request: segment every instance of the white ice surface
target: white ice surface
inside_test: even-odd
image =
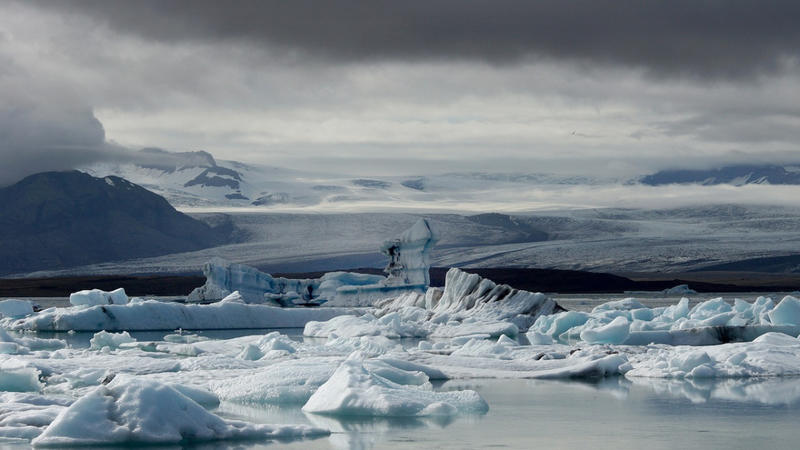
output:
[[[0,317],[9,317],[14,318],[23,317],[31,314],[34,312],[32,303],[28,300],[9,299],[0,301]]]
[[[61,412],[45,430],[31,442],[35,446],[62,447],[66,446],[112,444],[171,444],[185,442],[233,439],[271,439],[323,435],[328,431],[304,426],[280,426],[260,425],[223,419],[209,412],[185,395],[166,385],[154,381],[130,380],[123,383],[112,382],[109,386],[100,386],[85,395]]]
[[[567,343],[575,342],[641,345],[652,343],[698,345],[709,345],[735,341],[750,341],[765,333],[780,332],[795,336],[800,335],[800,300],[788,295],[776,305],[770,298],[760,297],[751,303],[738,299],[731,304],[720,298],[710,299],[690,308],[688,298],[683,298],[676,304],[666,307],[648,308],[632,298],[599,305],[590,313],[571,311],[539,317],[527,334],[531,342],[544,343],[549,341]]]
[[[333,317],[345,314],[351,314],[353,310],[342,308],[283,308],[264,305],[253,305],[234,302],[219,303],[208,305],[170,303],[151,300],[132,302],[126,305],[111,305],[87,307],[51,308],[29,317],[18,320],[2,319],[1,325],[11,329],[23,330],[82,331],[117,331],[193,329],[238,329],[261,328],[293,328],[302,327],[311,320],[327,320]]]
[[[303,411],[320,414],[354,416],[412,416],[451,415],[461,413],[485,413],[488,409],[488,404],[474,391],[433,392],[426,376],[419,372],[423,379],[415,378],[416,383],[404,383],[400,380],[391,380],[366,367],[359,353],[355,353],[343,361],[326,383],[319,387],[303,407]]]
[[[326,322],[309,322],[305,327],[303,335],[317,337],[340,336],[346,337],[379,335],[391,338],[414,337],[436,337],[443,338],[476,335],[485,335],[493,337],[504,335],[516,337],[520,329],[527,329],[538,317],[561,309],[554,301],[543,294],[514,289],[506,285],[497,285],[488,279],[453,268],[447,272],[444,290],[430,287],[425,294],[410,292],[391,299],[378,302],[374,311],[358,317],[338,317]]]
[[[70,294],[69,301],[73,306],[83,306],[106,305],[114,304],[117,305],[123,305],[128,303],[128,297],[123,289],[121,288],[108,292],[97,289],[83,290]]]

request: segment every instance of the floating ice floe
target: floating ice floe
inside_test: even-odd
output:
[[[507,285],[498,285],[490,280],[452,268],[447,273],[444,289],[430,288],[424,293],[410,292],[395,298],[378,302],[373,312],[357,317],[338,317],[324,323],[310,322],[305,326],[304,335],[317,337],[340,336],[348,337],[378,335],[392,338],[413,337],[453,337],[473,335],[485,335],[489,337],[504,335],[515,337],[520,330],[525,330],[539,317],[564,310],[556,302],[543,294],[514,289]]]
[[[7,392],[38,392],[42,390],[42,385],[39,379],[40,371],[34,367],[30,367],[23,362],[18,360],[0,362],[0,391]]]
[[[327,303],[332,306],[370,306],[377,300],[394,297],[407,292],[424,292],[429,284],[429,254],[437,239],[427,220],[421,219],[398,237],[383,244],[381,250],[390,260],[386,269],[387,277],[376,275],[342,272],[331,272],[315,279],[293,279],[274,277],[247,265],[230,263],[220,258],[214,258],[204,265],[203,271],[207,281],[204,285],[192,291],[188,297],[189,302],[212,302],[221,300],[237,290],[245,303],[266,303],[283,306]]]
[[[209,412],[190,398],[169,386],[149,380],[128,380],[122,383],[112,382],[106,386],[100,386],[76,401],[58,414],[51,424],[31,443],[35,446],[53,447],[113,444],[170,444],[231,439],[282,439],[326,435],[329,431],[302,425],[286,425],[280,426],[262,425],[223,419]]]
[[[661,292],[665,295],[690,295],[697,294],[697,291],[693,290],[686,284],[680,284],[682,285],[677,285],[671,288],[665,289]]]
[[[131,343],[135,342],[135,339],[131,337],[129,333],[125,331],[118,333],[111,333],[104,331],[100,331],[93,336],[90,340],[90,348],[95,349],[100,349],[107,348],[111,350],[119,348],[123,344]]]
[[[44,350],[50,350],[64,348],[66,345],[64,341],[57,339],[45,339],[28,336],[13,336],[7,331],[0,327],[0,354],[25,354],[31,351]]]
[[[64,308],[50,308],[22,319],[1,319],[0,326],[16,330],[81,331],[118,331],[227,329],[280,328],[301,328],[308,322],[314,320],[327,320],[336,316],[353,313],[352,309],[344,308],[284,308],[265,305],[254,305],[235,302],[221,302],[208,305],[171,303],[152,300],[135,301],[125,305],[112,305]]]
[[[32,302],[26,300],[10,299],[0,301],[0,317],[20,318],[34,313],[34,311]]]
[[[59,413],[72,403],[72,399],[59,396],[45,396],[37,393],[21,392],[5,392],[0,395],[0,438],[13,439],[32,439],[38,436],[43,430],[48,425],[57,417]]]
[[[375,275],[340,272],[331,272],[318,279],[291,279],[272,276],[247,265],[230,263],[220,258],[214,258],[204,265],[203,271],[207,281],[204,285],[193,290],[188,297],[188,302],[200,302],[207,303],[222,300],[237,291],[243,302],[254,304],[270,304],[278,306],[290,306],[298,304],[320,303],[335,297],[337,289],[342,286],[358,286],[375,284],[385,278]]]
[[[780,332],[794,336],[800,335],[800,300],[788,295],[776,306],[770,298],[760,297],[751,303],[736,299],[732,305],[720,298],[711,299],[690,308],[688,299],[683,298],[677,304],[666,307],[648,308],[632,298],[599,305],[590,313],[570,311],[539,317],[527,334],[529,340],[533,343],[543,344],[552,342],[573,343],[644,345],[655,343],[674,345],[713,345],[727,342],[750,341],[767,332]]]
[[[315,391],[303,407],[303,411],[320,414],[354,416],[419,416],[450,415],[462,413],[482,414],[488,410],[488,406],[478,393],[470,390],[447,392],[434,392],[425,375],[419,372],[411,379],[391,379],[380,375],[366,367],[358,353],[354,353],[344,361],[327,381]]]
[[[84,306],[107,305],[123,305],[128,303],[128,297],[122,287],[109,292],[103,291],[99,289],[83,290],[70,294],[69,301],[72,306]]]
[[[673,346],[651,346],[630,355],[632,369],[625,375],[629,377],[680,378],[728,378],[778,376],[800,376],[800,340],[782,333],[766,333],[756,338],[751,342],[743,342],[701,347]]]

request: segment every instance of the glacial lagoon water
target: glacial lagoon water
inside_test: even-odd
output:
[[[519,449],[646,449],[650,450],[708,448],[743,449],[797,449],[800,436],[797,419],[800,408],[800,378],[783,378],[705,381],[637,380],[610,378],[595,383],[534,380],[464,380],[447,382],[436,387],[441,390],[470,388],[477,390],[491,406],[486,415],[445,418],[335,418],[302,413],[298,405],[263,407],[224,403],[214,412],[226,417],[266,423],[306,423],[329,428],[335,432],[329,437],[291,442],[219,442],[193,446],[165,448],[220,449],[265,449],[276,448],[299,449],[376,449],[433,448],[456,449],[508,448]],[[27,448],[27,443],[0,443],[0,449]]]
[[[646,449],[650,450],[708,448],[743,449],[797,449],[800,438],[796,417],[800,411],[800,378],[780,379],[700,381],[639,380],[632,382],[622,378],[610,378],[596,383],[529,380],[472,380],[452,381],[436,387],[443,390],[468,388],[477,390],[490,405],[489,413],[479,416],[460,416],[446,419],[426,418],[333,418],[301,413],[298,407],[252,407],[223,403],[216,412],[227,417],[270,423],[306,423],[329,428],[335,432],[330,437],[292,442],[270,443],[231,443],[190,447],[195,448],[379,449],[428,448],[461,449],[503,448],[524,449]]]
[[[487,414],[439,418],[407,418],[329,417],[303,413],[298,405],[246,405],[224,402],[213,411],[223,417],[261,423],[288,424],[303,423],[333,430],[332,436],[317,439],[286,442],[218,442],[180,447],[155,447],[162,448],[223,449],[264,449],[277,448],[300,449],[396,449],[409,448],[480,449],[484,448],[555,449],[587,448],[602,449],[646,449],[650,450],[684,448],[767,449],[796,449],[800,440],[800,428],[796,424],[800,411],[800,377],[708,380],[627,379],[622,376],[592,381],[514,380],[479,379],[454,380],[434,385],[437,390],[474,389],[491,405]],[[228,338],[246,334],[263,333],[270,330],[238,330],[234,331],[206,331],[199,333],[212,338]],[[76,333],[65,336],[73,347],[87,346],[91,333]],[[0,450],[28,448],[28,442],[0,442]],[[131,333],[140,340],[163,338],[163,332]],[[279,330],[297,340],[305,340],[298,329]]]

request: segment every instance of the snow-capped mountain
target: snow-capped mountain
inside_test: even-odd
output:
[[[433,176],[352,177],[340,174],[326,174],[275,167],[245,164],[234,161],[217,160],[210,153],[203,151],[173,153],[158,149],[142,149],[124,163],[101,163],[80,169],[97,177],[113,175],[127,179],[163,196],[176,207],[243,207],[288,208],[324,205],[331,209],[354,204],[368,205],[405,204],[418,206],[442,201],[452,203],[471,201],[476,193],[485,198],[506,198],[519,194],[526,187],[546,185],[552,186],[591,185],[620,181],[595,178],[532,173],[449,173]]]
[[[735,165],[715,169],[699,170],[665,170],[643,177],[640,181],[644,184],[654,186],[673,184],[694,184],[709,185],[728,184],[738,186],[749,184],[800,185],[800,166],[789,165],[785,166],[777,165]]]

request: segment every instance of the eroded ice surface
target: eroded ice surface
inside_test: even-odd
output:
[[[112,305],[110,304],[121,305],[127,304],[129,299],[124,289],[120,288],[115,290],[108,292],[97,289],[84,290],[72,293],[69,298],[70,305],[77,306]]]
[[[649,308],[632,298],[610,302],[597,306],[590,312],[570,311],[539,317],[527,333],[531,342],[541,343],[556,342],[568,343],[581,341],[592,344],[615,344],[644,345],[652,343],[679,345],[710,345],[734,341],[750,341],[765,333],[778,332],[796,336],[800,333],[800,300],[787,295],[776,305],[772,299],[761,296],[751,303],[737,298],[732,304],[721,298],[710,299],[690,308],[688,298],[683,298],[676,304],[667,307]]]
[[[247,265],[231,263],[220,258],[213,258],[202,267],[206,280],[204,285],[193,290],[188,297],[189,302],[211,302],[218,301],[238,291],[244,302],[258,304],[265,303],[284,306],[327,303],[333,306],[371,306],[375,301],[393,297],[406,292],[424,292],[429,286],[430,253],[437,239],[427,219],[419,219],[413,226],[394,239],[384,242],[380,249],[390,260],[386,268],[387,277],[376,275],[342,272],[329,272],[319,278],[307,279],[291,279],[272,276]]]
[[[109,444],[166,444],[233,439],[273,439],[302,437],[328,434],[327,430],[305,426],[270,426],[223,419],[209,412],[196,402],[170,386],[150,380],[129,380],[125,382],[99,386],[62,410],[39,436],[32,440],[32,444],[37,447],[55,447]]]
[[[326,320],[339,315],[352,313],[352,309],[340,308],[284,308],[265,305],[252,305],[234,301],[220,302],[208,305],[171,303],[152,300],[137,300],[125,305],[99,305],[90,307],[50,308],[39,313],[19,320],[1,319],[0,324],[6,328],[19,330],[78,331],[115,331],[195,329],[295,328],[304,326],[310,320]]]
[[[543,294],[514,289],[507,285],[498,285],[488,279],[453,268],[447,272],[444,289],[430,288],[424,293],[411,292],[392,299],[377,302],[374,311],[358,317],[338,317],[325,323],[311,322],[306,325],[304,335],[318,337],[379,335],[396,338],[401,337],[452,337],[478,335],[493,337],[504,335],[515,337],[520,330],[525,330],[539,317],[563,310],[558,304]]]
[[[14,318],[23,317],[32,314],[34,311],[32,302],[26,300],[10,299],[0,301],[0,317],[7,317]]]
[[[320,414],[352,416],[429,416],[450,415],[467,412],[475,414],[485,413],[488,409],[488,405],[475,391],[467,390],[448,392],[434,392],[425,374],[421,372],[411,373],[395,369],[382,372],[371,370],[364,364],[362,355],[357,352],[350,355],[338,368],[323,385],[318,388],[303,407],[303,411]]]

